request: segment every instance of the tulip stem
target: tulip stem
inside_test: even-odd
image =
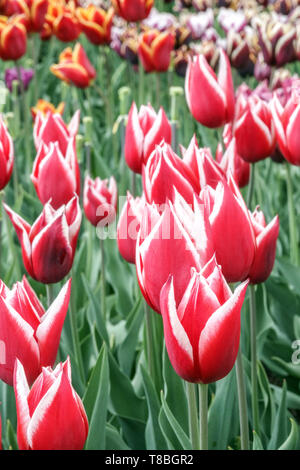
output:
[[[147,359],[149,371],[149,373],[153,381],[154,384],[155,382],[155,370],[154,366],[153,347],[154,343],[153,332],[153,328],[152,321],[151,317],[152,313],[146,301],[144,301],[145,318],[146,332],[147,355]]]
[[[107,316],[106,307],[106,286],[105,265],[105,261],[104,242],[104,238],[103,240],[101,236],[100,238],[100,242],[101,262],[101,309],[103,317],[103,320],[106,321],[106,314]]]
[[[291,174],[290,165],[289,163],[286,164],[287,186],[288,209],[289,215],[289,221],[290,243],[290,258],[291,262],[297,266],[299,262],[298,251],[298,237],[296,219],[295,207],[293,197],[293,190]]]
[[[85,384],[85,374],[84,370],[82,354],[80,345],[80,341],[77,322],[76,309],[74,303],[75,300],[74,291],[71,290],[71,293],[69,306],[70,316],[69,315],[70,320],[72,337],[74,352],[77,364],[81,379],[83,384]]]
[[[199,411],[200,431],[200,450],[208,450],[208,385],[200,383],[199,386]]]
[[[259,414],[258,401],[257,378],[257,366],[256,333],[256,305],[255,288],[254,284],[249,286],[250,292],[250,326],[251,348],[251,375],[252,393],[251,397],[252,401],[252,408],[253,428],[259,436]]]
[[[200,440],[199,436],[198,417],[198,413],[196,395],[196,389],[194,383],[186,382],[187,392],[188,404],[189,426],[189,432],[190,438],[192,445],[193,450],[200,450]]]
[[[239,410],[240,422],[241,444],[241,450],[249,450],[249,438],[248,419],[248,415],[246,394],[243,364],[241,348],[240,346],[238,353],[236,363],[236,372],[237,384],[238,396]]]
[[[144,98],[144,81],[145,74],[143,66],[140,60],[139,65],[139,91],[139,107],[141,107],[144,103],[143,104]]]
[[[16,66],[17,70],[18,78],[21,94],[21,98],[23,109],[24,132],[25,146],[25,151],[27,167],[27,172],[29,175],[31,168],[31,145],[29,136],[31,134],[29,129],[28,114],[30,108],[29,107],[26,99],[26,95],[24,87],[24,84],[22,80],[21,70],[20,66],[18,62],[16,62]]]
[[[46,284],[47,303],[48,307],[48,309],[51,305],[54,299],[54,293],[53,284]]]
[[[250,180],[248,189],[247,198],[247,206],[249,210],[251,210],[251,206],[254,193],[255,179],[255,166],[254,162],[251,166]]]

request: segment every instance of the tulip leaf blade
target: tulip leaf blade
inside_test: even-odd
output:
[[[163,392],[161,392],[161,397],[162,405],[161,410],[159,416],[159,422],[160,426],[165,438],[168,443],[171,450],[192,450],[192,446],[190,440],[174,416],[169,407],[164,396]]]
[[[89,420],[89,431],[85,448],[88,450],[101,450],[105,449],[106,436],[105,431],[105,427],[107,416],[108,399],[110,386],[109,381],[109,369],[106,345],[103,343],[97,362],[95,366],[87,389],[83,401]]]
[[[290,418],[291,426],[291,430],[289,435],[284,443],[280,446],[278,450],[298,450],[299,438],[299,431],[298,426],[294,419]]]
[[[150,377],[149,374],[143,366],[141,366],[141,373],[142,375],[144,388],[148,406],[148,418],[146,426],[146,437],[147,449],[152,450],[163,450],[167,448],[166,441],[162,433],[160,428],[158,419],[160,410],[160,404],[153,382]]]

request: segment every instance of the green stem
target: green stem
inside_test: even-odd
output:
[[[257,362],[256,339],[256,309],[255,286],[250,284],[250,327],[251,349],[251,374],[252,394],[251,398],[252,402],[252,408],[253,428],[259,436],[259,413],[258,400],[257,377]]]
[[[188,402],[189,427],[189,432],[190,438],[192,445],[193,450],[200,450],[199,426],[198,421],[198,413],[196,397],[196,391],[194,383],[186,382]]]
[[[254,193],[255,179],[255,166],[254,162],[251,166],[250,180],[248,189],[247,198],[247,206],[249,210],[251,210],[251,206]]]
[[[106,321],[107,312],[106,311],[106,286],[105,265],[105,259],[104,244],[104,240],[101,236],[100,238],[100,242],[101,262],[101,309],[104,321]]]
[[[161,102],[160,79],[160,73],[158,72],[156,72],[154,73],[155,77],[155,81],[156,99],[156,105],[157,111],[158,111],[160,107]]]
[[[246,395],[246,391],[244,379],[244,373],[241,348],[240,347],[238,353],[235,367],[236,369],[237,386],[238,394],[239,411],[240,421],[241,445],[241,450],[249,450],[249,440],[248,417],[247,402]]]
[[[3,218],[3,211],[2,204],[4,197],[4,191],[0,191],[0,276],[1,278],[3,274],[2,271],[2,261],[3,263],[2,256],[2,236]]]
[[[16,62],[16,66],[18,75],[18,79],[21,92],[21,98],[23,110],[24,133],[25,146],[25,150],[27,169],[27,174],[30,174],[31,168],[31,146],[30,137],[31,133],[29,127],[29,114],[30,110],[28,105],[21,74],[21,70],[20,66],[18,62]]]
[[[81,350],[78,329],[76,311],[74,291],[71,290],[71,295],[69,307],[70,317],[69,315],[71,327],[72,337],[74,352],[79,371],[81,379],[83,384],[85,384],[85,375]]]
[[[48,309],[54,300],[54,288],[53,284],[46,284],[47,303],[48,307]]]
[[[153,348],[154,344],[153,331],[152,319],[151,318],[152,313],[150,308],[146,301],[144,301],[145,318],[146,336],[147,359],[149,372],[154,384],[155,382],[155,376],[154,355]]]
[[[140,60],[139,65],[139,83],[138,81],[139,87],[139,107],[144,104],[144,100],[145,76],[145,72],[142,64]]]
[[[291,172],[289,163],[286,163],[287,187],[288,206],[289,220],[290,245],[290,259],[292,263],[298,266],[299,262],[298,247],[298,239],[297,226],[295,208],[293,196],[293,190]]]
[[[200,420],[199,418],[200,424],[200,450],[208,450],[208,384],[199,384],[199,414]]]

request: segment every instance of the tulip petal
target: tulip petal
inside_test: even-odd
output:
[[[166,346],[171,363],[178,375],[187,380],[194,376],[194,372],[193,349],[188,336],[185,331],[177,315],[173,281],[172,277],[170,276],[161,291],[160,298],[160,308],[162,313],[164,330],[164,334]]]
[[[248,284],[248,280],[237,287],[234,293],[226,303],[224,304],[210,317],[201,333],[199,344],[199,359],[201,374],[201,379],[202,383],[207,383],[214,382],[224,377],[229,373],[233,366],[237,356],[240,338],[240,314],[246,291]]]
[[[67,312],[69,304],[71,288],[71,279],[64,286],[57,297],[44,315],[39,326],[36,331],[36,336],[40,351],[40,358],[41,366],[50,366],[52,367],[55,361],[59,345],[61,333],[64,322]]]
[[[14,370],[14,377],[13,382],[16,402],[17,420],[17,437],[19,450],[28,450],[29,446],[27,440],[27,430],[30,420],[29,406],[28,405],[27,399],[29,392],[29,388],[25,374],[24,369],[20,361],[16,359]]]

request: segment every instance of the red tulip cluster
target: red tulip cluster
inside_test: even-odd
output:
[[[139,114],[133,103],[129,116],[126,132],[125,159],[131,169],[142,174],[143,197],[134,199],[129,193],[118,223],[118,245],[121,255],[130,263],[135,262],[138,281],[144,298],[151,308],[162,315],[166,345],[171,362],[179,375],[188,381],[207,383],[221,379],[232,369],[238,352],[240,332],[240,313],[248,283],[263,283],[270,274],[274,264],[279,227],[278,215],[267,225],[262,212],[257,209],[253,214],[248,209],[239,189],[249,183],[250,163],[265,158],[273,152],[275,144],[274,124],[269,104],[256,97],[248,101],[245,96],[235,103],[230,67],[226,54],[220,53],[220,72],[217,78],[202,56],[190,64],[186,80],[187,101],[193,116],[206,126],[217,127],[227,123],[223,135],[226,151],[219,145],[215,160],[209,148],[199,148],[194,135],[187,149],[181,147],[182,159],[177,155],[168,143],[169,133],[168,120],[160,109],[161,119],[156,118],[152,108],[142,107]],[[242,282],[232,293],[228,283]],[[250,135],[254,142],[248,154]]]

